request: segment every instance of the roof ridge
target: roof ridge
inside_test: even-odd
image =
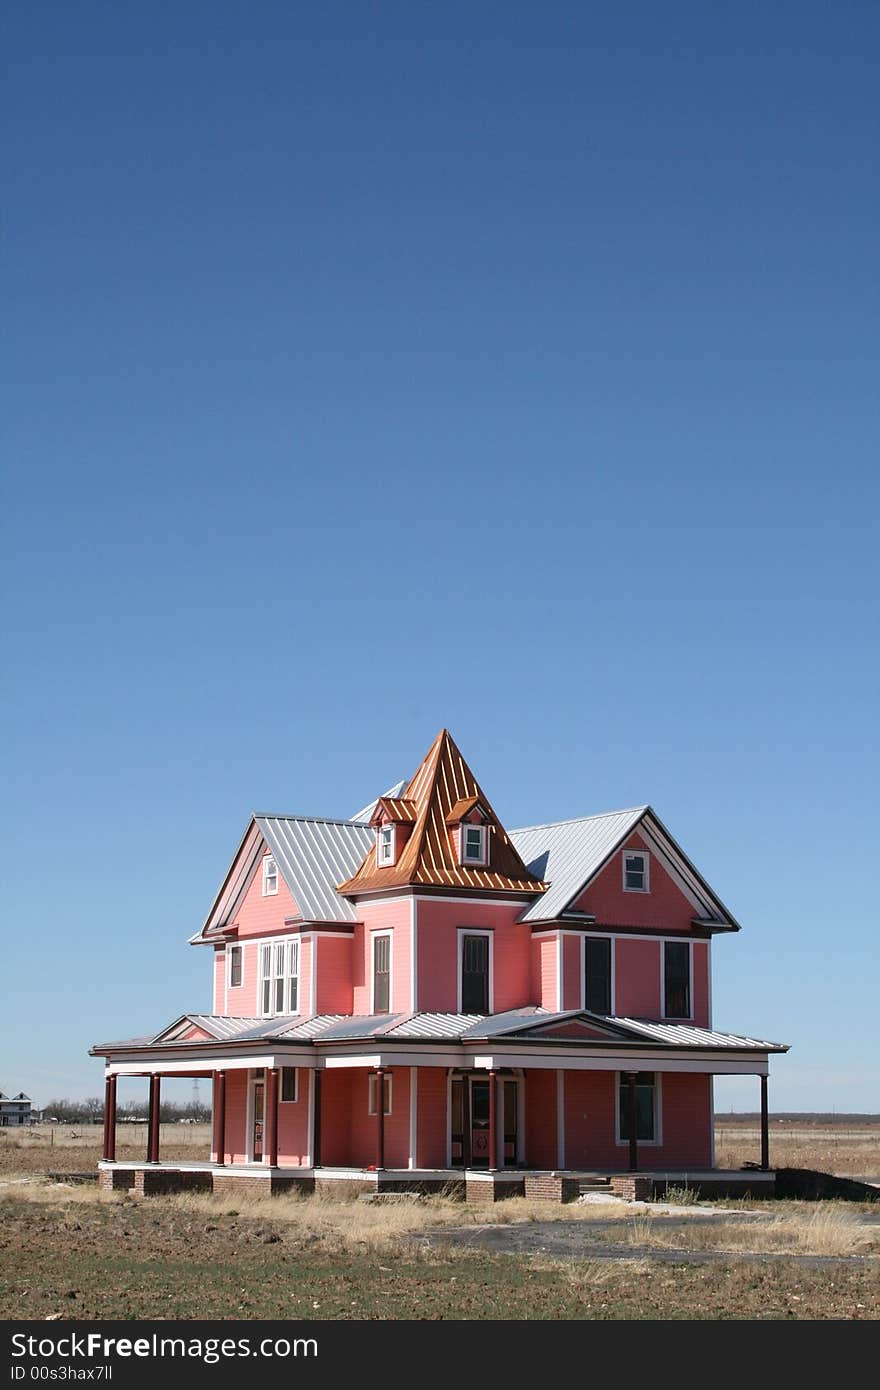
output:
[[[510,835],[523,833],[528,830],[547,829],[562,825],[573,824],[595,819],[604,819],[614,816],[630,814],[637,812],[645,812],[651,809],[650,803],[637,806],[617,809],[599,813],[593,813],[583,816],[572,817],[556,821],[539,823],[531,825],[518,827],[509,831]]]
[[[321,816],[254,811],[251,815],[252,820],[278,820],[317,823],[345,826],[354,826],[369,829],[368,822],[336,817]]]

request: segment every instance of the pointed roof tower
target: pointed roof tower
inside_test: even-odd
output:
[[[369,850],[355,875],[338,885],[338,892],[348,896],[394,888],[424,886],[523,895],[539,895],[547,886],[532,874],[523,862],[448,731],[442,728],[417,772],[399,798],[413,811],[414,823],[396,862],[378,865],[375,848]],[[462,862],[459,834],[460,822],[483,827],[485,848],[482,865]]]

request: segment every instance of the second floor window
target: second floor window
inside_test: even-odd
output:
[[[272,856],[265,856],[262,862],[262,892],[263,896],[275,895],[278,891],[278,872],[276,862]]]
[[[586,938],[585,945],[585,1006],[588,1011],[604,1015],[610,1015],[612,1011],[611,966],[611,940],[607,938]]]
[[[298,1013],[298,968],[299,942],[294,940],[260,943],[260,966],[259,999],[261,1015],[265,1017]]]
[[[477,1014],[486,1015],[489,1011],[489,960],[490,940],[488,935],[463,933],[461,941],[461,1012],[465,1014]]]
[[[390,1008],[390,975],[391,935],[383,934],[373,936],[373,1013],[388,1013]]]
[[[242,946],[231,946],[229,949],[229,987],[239,987],[242,983]]]
[[[690,943],[665,941],[663,945],[664,955],[664,1017],[669,1018],[677,1018],[686,1019],[691,1017]]]
[[[482,825],[474,825],[466,824],[461,826],[461,863],[466,864],[483,865],[486,861],[486,827]]]

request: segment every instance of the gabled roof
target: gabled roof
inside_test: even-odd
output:
[[[408,886],[427,886],[525,894],[543,893],[544,883],[526,867],[447,730],[441,730],[421,766],[405,790],[404,799],[414,801],[418,810],[414,828],[396,864],[379,868],[371,847],[356,873],[338,884],[339,892],[350,895]],[[490,863],[484,868],[459,864],[445,820],[456,802],[475,797],[486,810]]]
[[[375,810],[377,804],[378,798],[374,798],[370,803],[350,818],[350,821],[368,824]],[[384,796],[394,798],[399,797],[407,784],[405,780],[401,780],[390,787],[383,794]]]
[[[694,907],[695,917],[704,926],[718,930],[739,930],[738,924],[668,831],[651,807],[645,806],[511,831],[510,838],[531,871],[550,882],[547,892],[523,912],[520,919],[525,922],[552,921],[561,917],[631,834],[636,829]]]
[[[446,825],[453,826],[459,824],[463,818],[467,815],[476,807],[481,807],[480,797],[474,796],[461,798],[453,805],[446,818]]]
[[[402,824],[415,823],[417,816],[417,807],[414,801],[402,798],[395,798],[384,795],[377,800],[373,813],[370,818],[370,825],[378,823],[382,812],[386,813],[393,822]]]
[[[357,918],[352,905],[336,893],[335,885],[341,877],[354,871],[368,847],[374,843],[373,833],[365,824],[322,818],[255,814],[250,821],[201,931],[191,938],[192,943],[205,940],[209,933],[221,932],[233,917],[256,872],[265,847],[272,853],[286,886],[295,900],[304,921],[354,922]]]

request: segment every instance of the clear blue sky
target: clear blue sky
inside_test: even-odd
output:
[[[85,1055],[92,1041],[142,1033],[210,1003],[208,957],[190,947],[252,808],[344,816],[415,767],[441,724],[449,727],[509,826],[651,802],[745,926],[715,950],[715,1023],[793,1044],[770,1080],[774,1108],[880,1110],[877,1032],[878,387],[878,7],[873,3],[333,3],[96,3],[16,5],[5,14],[3,560],[5,601],[4,948],[0,1087],[35,1096],[98,1093],[102,1067]],[[758,1087],[719,1084],[719,1105],[755,1109]]]

